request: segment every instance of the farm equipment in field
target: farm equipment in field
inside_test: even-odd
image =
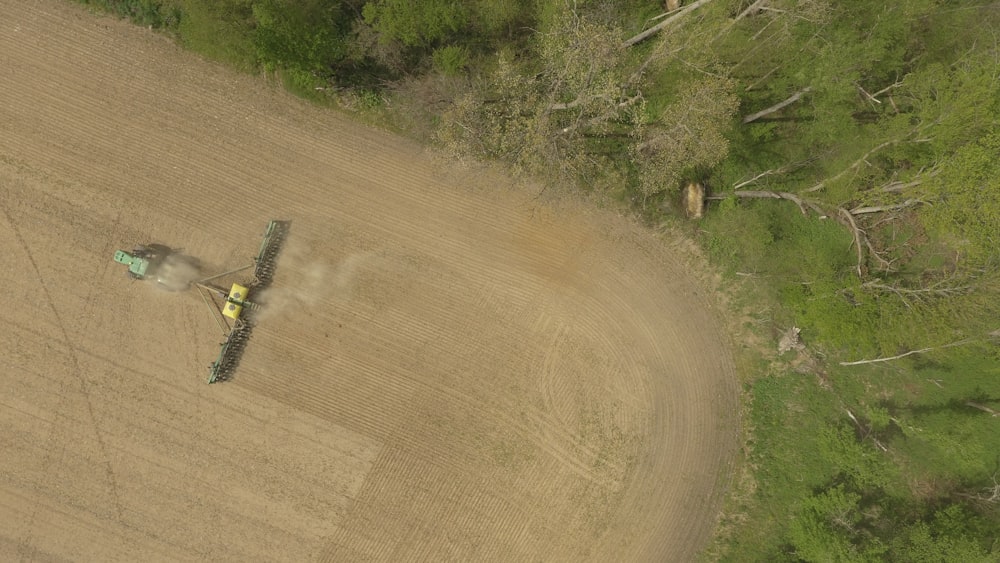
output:
[[[173,252],[169,247],[157,244],[137,246],[131,253],[120,250],[116,251],[114,258],[116,262],[128,266],[127,274],[133,279],[153,281],[159,287],[168,291],[178,291],[187,289],[191,282],[190,272],[197,272],[197,264],[193,259]]]
[[[174,251],[170,247],[156,244],[137,246],[131,253],[119,249],[114,256],[115,262],[128,266],[127,275],[133,279],[153,282],[156,286],[169,291],[180,291],[195,287],[209,307],[225,338],[221,344],[219,356],[209,367],[209,384],[227,380],[234,373],[254,325],[254,313],[261,307],[249,298],[267,288],[272,281],[279,253],[290,228],[290,221],[271,221],[266,230],[257,256],[252,264],[206,278],[200,278],[200,268],[197,260]],[[215,281],[250,269],[254,269],[252,278],[242,283],[233,282],[227,290]]]

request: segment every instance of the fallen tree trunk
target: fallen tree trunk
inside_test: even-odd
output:
[[[642,41],[664,29],[699,7],[711,1],[712,0],[699,0],[688,5],[677,11],[663,21],[656,25],[647,29],[623,42],[622,46],[628,48]]]
[[[838,362],[842,366],[850,366],[884,362],[896,360],[905,357],[916,354],[921,354],[940,349],[959,346],[971,343],[973,339],[966,339],[936,347],[930,347],[911,351],[890,357],[878,358],[866,360],[861,360],[849,362]]]
[[[753,114],[746,116],[741,122],[745,124],[750,123],[760,118],[776,112],[797,101],[805,94],[812,90],[811,86],[803,89],[797,92],[788,98],[778,103]]]
[[[854,239],[854,246],[856,247],[857,259],[856,271],[859,277],[859,280],[864,278],[864,250],[862,246],[862,242],[867,242],[866,236],[857,225],[851,213],[842,207],[837,210],[845,220],[852,232]]]
[[[868,163],[867,158],[884,148],[904,142],[927,142],[929,139],[917,139],[910,141],[908,140],[921,131],[936,124],[940,119],[928,125],[921,125],[913,129],[908,133],[900,137],[886,141],[873,148],[867,152],[849,166],[835,175],[803,191],[809,193],[821,190],[827,185],[849,172],[857,169],[862,163]]]
[[[984,412],[989,413],[993,417],[1000,417],[1000,413],[993,409],[987,406],[971,401],[964,403],[970,407],[975,408]]]
[[[940,282],[929,287],[914,289],[909,288],[883,284],[878,278],[862,283],[862,287],[882,292],[895,294],[908,308],[911,307],[910,300],[921,301],[932,298],[944,298],[967,294],[975,289],[971,286],[945,286]]]
[[[759,198],[782,199],[788,200],[797,204],[803,214],[808,216],[808,210],[810,209],[822,216],[826,215],[822,208],[812,201],[805,200],[794,194],[787,192],[778,192],[763,190],[739,190],[732,192],[732,195],[742,198]]]
[[[865,247],[869,250],[872,257],[880,263],[883,269],[889,269],[890,263],[880,256],[869,240],[866,234],[857,223],[855,215],[905,208],[922,202],[918,200],[911,200],[897,206],[871,207],[860,207],[850,210],[840,207],[825,209],[820,203],[789,192],[779,192],[767,190],[741,190],[737,189],[727,194],[707,197],[708,200],[722,200],[728,197],[767,199],[781,199],[793,202],[798,206],[803,215],[808,216],[810,210],[814,212],[821,218],[836,216],[838,221],[850,229],[853,239],[853,245],[856,249],[857,259],[856,271],[860,279],[864,280],[866,274]],[[779,172],[780,169],[762,172],[750,180],[739,183],[737,187],[752,183],[762,177]]]
[[[857,215],[871,213],[875,213],[887,211],[896,211],[908,208],[909,207],[923,203],[923,201],[916,199],[907,199],[905,202],[897,204],[881,206],[859,207],[850,210],[850,215]]]

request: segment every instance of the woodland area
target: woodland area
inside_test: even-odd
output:
[[[715,541],[705,558],[738,561],[995,561],[1000,559],[1000,267],[1000,2],[984,0],[683,0],[536,0],[79,0],[171,34],[188,48],[243,69],[278,77],[294,92],[396,129],[463,159],[496,161],[519,173],[625,207],[656,225],[664,222],[690,231],[725,277],[734,307],[746,311],[745,332],[766,345],[746,346],[741,355],[745,399],[745,455]],[[708,209],[698,222],[685,220],[680,208],[681,185],[696,180],[709,188]],[[781,353],[771,351],[782,334],[790,335]]]

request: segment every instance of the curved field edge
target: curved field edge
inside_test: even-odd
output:
[[[190,59],[153,34],[54,3],[4,5],[6,69],[3,157],[4,252],[17,264],[3,274],[17,300],[5,312],[11,373],[7,424],[12,437],[5,493],[5,549],[28,557],[84,549],[101,559],[173,552],[185,557],[250,558],[292,545],[301,556],[504,558],[514,552],[549,559],[603,558],[609,553],[690,558],[708,538],[735,435],[735,375],[703,289],[688,279],[687,266],[659,237],[614,214],[567,201],[545,202],[493,172],[443,168],[416,146],[306,106],[255,81]],[[291,246],[273,287],[284,312],[260,327],[232,386],[205,387],[202,360],[212,355],[214,326],[198,300],[158,294],[127,282],[109,258],[114,248],[152,240],[181,247],[214,267],[236,265],[254,252],[256,231],[276,214],[292,220],[299,247]],[[226,521],[226,535],[203,523]]]

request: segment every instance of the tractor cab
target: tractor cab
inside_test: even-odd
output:
[[[150,264],[148,259],[117,249],[114,256],[114,260],[119,263],[128,266],[128,272],[129,276],[135,279],[144,279]]]

